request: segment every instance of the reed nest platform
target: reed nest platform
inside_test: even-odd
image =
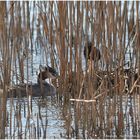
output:
[[[17,85],[13,87],[10,89],[8,89],[8,96],[7,96],[8,98],[12,97],[16,98],[17,97],[25,97],[29,95],[32,95],[32,97],[39,97],[44,96],[42,97],[49,96],[54,96],[56,93],[56,88],[52,85],[46,82],[47,83],[43,83],[42,85],[36,83],[31,85],[32,84],[26,85],[28,84],[23,84]]]
[[[101,70],[84,73],[80,74],[80,83],[79,81],[78,73],[73,72],[70,76],[69,74],[68,77],[67,82],[65,90],[73,99],[87,99],[89,100],[94,98],[91,98],[97,96],[101,95],[106,96],[108,95],[112,97],[117,94],[120,95],[127,94],[131,94],[137,92],[138,94],[138,91],[136,91],[138,88],[140,83],[138,71],[135,69],[131,68],[125,69],[127,68],[122,68],[117,70],[117,69],[109,71],[103,71]],[[77,87],[77,91],[75,90]]]

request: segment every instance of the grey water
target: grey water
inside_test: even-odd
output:
[[[7,114],[8,114],[7,118],[6,137],[7,138],[13,139],[26,138],[33,138],[31,139],[38,138],[50,138],[48,139],[60,138],[65,134],[64,123],[64,121],[62,115],[62,110],[59,105],[55,102],[55,99],[50,98],[52,97],[47,97],[44,102],[44,103],[38,98],[34,98],[32,101],[32,110],[33,111],[29,112],[28,104],[28,100],[27,98],[19,99],[9,99],[7,102]],[[46,132],[42,131],[45,130],[46,130]],[[30,116],[29,114],[30,112]]]
[[[6,138],[10,139],[33,138],[31,139],[40,138],[56,139],[61,138],[67,138],[67,131],[68,127],[75,129],[74,119],[75,119],[74,113],[74,109],[72,104],[72,102],[68,108],[70,108],[71,112],[70,114],[66,114],[71,116],[71,122],[68,126],[66,117],[70,117],[68,116],[64,116],[65,112],[63,109],[63,105],[60,104],[57,100],[56,96],[52,97],[47,97],[43,100],[39,98],[32,98],[32,101],[27,98],[12,99],[8,99],[7,104],[7,113]],[[122,98],[122,104],[124,123],[124,130],[123,134],[120,138],[140,138],[140,127],[138,123],[138,120],[133,118],[131,112],[130,112],[132,108],[136,108],[133,111],[135,117],[138,118],[140,114],[139,109],[139,103],[140,97],[139,95],[135,95],[135,97],[132,97],[124,95]],[[117,111],[113,114],[109,120],[108,116],[109,114],[108,109],[110,105],[113,106],[113,104],[114,100],[110,99],[110,97],[106,97],[104,104],[104,110],[105,126],[103,127],[108,127],[108,121],[112,121],[112,127],[110,135],[104,135],[104,138],[117,138],[116,133],[116,128],[119,121],[117,115]],[[82,128],[79,127],[79,138],[83,138],[82,133]],[[120,106],[119,103],[119,99],[116,105],[117,109],[115,110],[119,110]],[[100,104],[97,104],[97,110],[99,105]],[[74,136],[70,138],[77,138]],[[88,138],[88,134],[85,136]]]
[[[65,121],[62,115],[62,108],[60,104],[55,101],[56,97],[47,97],[45,101],[45,102],[40,105],[40,99],[38,98],[33,98],[32,102],[29,104],[33,107],[28,106],[29,99],[28,98],[18,99],[8,99],[7,104],[7,112],[8,116],[7,117],[6,138],[47,138],[51,139],[58,138],[65,138],[66,134]],[[50,64],[49,50],[47,55],[45,52],[43,47],[39,46],[37,42],[39,40],[36,38],[37,32],[36,27],[35,27],[33,39],[34,46],[32,56],[30,56],[26,59],[25,64],[25,76],[26,78],[24,82],[29,82],[36,83],[37,81],[37,73],[40,64],[42,65],[46,65],[46,63]],[[43,40],[45,45],[49,45],[47,41],[43,36],[41,36],[42,40]],[[85,69],[85,62],[82,58],[82,62],[83,70]],[[125,107],[128,105],[125,99],[124,102],[124,109],[125,111]],[[129,61],[129,55],[127,52],[126,56],[126,60]],[[129,49],[131,53],[133,51],[131,47]],[[34,10],[34,14],[35,11],[38,14],[39,11]],[[91,27],[88,32],[91,33]],[[33,10],[33,8],[31,5],[31,10]],[[59,67],[59,60],[58,62],[58,69]],[[80,44],[84,44],[84,40],[83,42]],[[15,78],[13,78],[13,81],[15,81]],[[27,75],[27,70],[28,72],[29,75]],[[127,118],[125,119],[131,119],[129,118],[131,117]],[[126,110],[127,110],[128,113],[128,107]],[[57,12],[54,13],[57,14]],[[132,135],[132,133],[129,134]],[[74,54],[74,49],[73,52]],[[82,57],[83,58],[83,54]]]

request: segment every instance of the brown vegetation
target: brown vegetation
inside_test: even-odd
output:
[[[111,2],[85,1],[76,1],[72,2],[64,1],[28,2],[9,1],[5,2],[0,2],[0,47],[0,67],[1,71],[0,76],[0,85],[3,92],[0,102],[0,138],[5,138],[5,129],[7,116],[6,105],[8,94],[8,88],[21,83],[25,83],[28,85],[33,73],[34,76],[36,67],[34,62],[38,48],[42,52],[38,64],[44,62],[57,69],[60,76],[52,82],[57,88],[57,101],[62,105],[67,132],[66,135],[69,138],[73,137],[78,138],[105,138],[109,137],[114,138],[118,138],[125,137],[125,129],[131,129],[126,127],[131,123],[131,127],[134,132],[128,133],[132,136],[140,137],[139,131],[140,111],[140,104],[139,95],[140,47],[140,43],[139,38],[140,34],[139,27],[139,2],[127,2],[115,1]],[[92,42],[93,46],[99,49],[101,56],[97,64],[91,59],[87,66],[85,63],[83,51],[87,41]],[[134,78],[136,73],[136,68],[138,68],[137,79]],[[28,110],[28,119],[32,113]],[[47,129],[43,128],[44,135]],[[130,100],[131,107],[127,103]],[[65,116],[72,116],[73,120],[69,117]],[[132,12],[129,12],[129,6],[130,8]],[[72,121],[74,122],[74,126],[72,126]],[[17,138],[21,138],[20,134]],[[71,109],[75,110],[72,113]],[[129,61],[127,65],[125,63]],[[86,65],[86,71],[84,68]]]

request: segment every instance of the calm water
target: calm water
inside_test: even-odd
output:
[[[67,129],[68,127],[66,119],[70,114],[71,121],[69,125],[70,128],[74,128],[75,130],[75,126],[74,123],[75,117],[73,113],[74,109],[72,103],[70,105],[66,110],[70,108],[71,112],[67,114],[66,111],[63,110],[63,106],[59,103],[57,101],[56,97],[47,97],[46,99],[42,101],[38,98],[33,98],[32,103],[32,108],[31,115],[29,115],[30,109],[27,98],[19,99],[9,99],[7,102],[7,111],[8,115],[7,120],[6,134],[6,138],[50,138],[48,139],[55,138],[67,138]],[[138,123],[139,118],[140,114],[140,108],[139,106],[140,96],[136,94],[135,98],[131,98],[128,96],[123,96],[123,102],[122,102],[124,122],[124,131],[123,129],[124,134],[121,138],[140,138],[140,127]],[[109,105],[113,106],[113,102],[115,102],[110,97],[106,97],[104,105],[105,126],[103,127],[108,127],[108,120],[109,122],[108,116],[110,113],[110,111],[108,111]],[[110,118],[112,121],[112,128],[110,132],[110,135],[104,137],[111,138],[116,138],[116,128],[118,120],[117,113],[117,111],[116,111],[114,115]],[[82,121],[81,119],[81,123],[79,126],[79,138],[83,138],[82,131]],[[117,106],[116,110],[120,110],[119,109],[120,107],[120,100],[117,96],[118,100],[118,101],[116,105]],[[98,109],[100,103],[96,105]],[[134,116],[132,117],[131,115],[132,111]],[[86,136],[87,138],[91,138],[87,135]],[[83,107],[82,103],[81,105],[81,109]],[[85,114],[81,114],[82,117]],[[92,112],[92,110],[89,111]],[[11,114],[11,119],[10,117]]]
[[[8,120],[6,129],[7,131],[7,138],[43,138],[43,128],[46,129],[46,138],[61,138],[60,134],[61,135],[64,135],[65,131],[64,127],[64,121],[62,117],[62,110],[55,100],[55,97],[53,97],[53,100],[51,97],[47,97],[43,102],[38,98],[34,98],[32,101],[32,112],[29,118],[29,120],[27,119],[29,115],[29,111],[27,110],[31,107],[28,107],[28,101],[26,98],[20,99],[13,99],[7,101],[7,106]],[[10,112],[12,117],[10,122]],[[10,124],[11,126],[11,131],[12,131],[10,135]],[[17,136],[21,134],[22,134],[21,137]],[[18,128],[19,125],[19,130]],[[38,128],[37,126],[38,124]],[[38,133],[39,131],[39,135]]]
[[[39,98],[34,98],[32,101],[32,110],[30,115],[29,116],[30,111],[30,107],[28,107],[28,100],[27,98],[19,99],[8,99],[7,104],[7,111],[8,115],[7,120],[6,134],[6,138],[43,138],[43,133],[44,134],[46,134],[44,137],[49,138],[61,138],[61,137],[65,138],[66,134],[66,130],[65,121],[63,114],[62,106],[56,101],[56,96],[52,99],[51,97],[47,97],[42,106],[41,104],[39,109],[38,101],[39,103]],[[45,54],[44,48],[37,45],[37,38],[36,21],[34,24],[35,27],[33,39],[34,46],[36,46],[37,46],[37,51],[35,47],[33,49],[32,57],[27,58],[25,61],[25,84],[27,81],[30,82],[36,83],[37,81],[36,76],[37,78],[37,73],[40,64],[45,65],[46,65],[46,63],[50,64],[50,62],[49,55]],[[126,129],[126,133],[128,136],[132,135],[132,121],[130,116],[129,115],[129,110],[132,105],[133,108],[135,104],[124,98],[123,105],[123,110],[127,112],[125,113]],[[41,36],[42,41],[43,40],[45,44],[49,45],[43,36]],[[85,62],[82,58],[82,64],[84,70],[85,68]],[[130,123],[130,128],[127,132],[127,128],[129,121]],[[129,62],[129,56],[127,53],[126,58]],[[115,127],[113,131],[112,136],[115,132]],[[137,112],[137,116],[139,116],[140,112]],[[27,67],[27,61],[28,59],[28,70]],[[49,62],[46,62],[46,58],[48,58],[47,61]],[[30,48],[29,46],[29,51],[31,51]],[[27,70],[28,72],[29,75],[27,75]],[[35,10],[37,14],[38,14],[36,10]],[[136,99],[140,99],[139,97]],[[137,108],[139,107],[137,104]],[[135,101],[138,102],[139,104],[139,101]],[[46,132],[42,132],[45,131],[46,129]],[[31,10],[33,10],[32,7]],[[131,48],[130,49],[132,52]],[[74,49],[73,52],[74,54]],[[27,117],[30,116],[29,118]],[[71,126],[73,125],[72,123]]]

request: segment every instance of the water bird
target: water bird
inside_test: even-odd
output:
[[[95,62],[100,60],[101,56],[100,50],[98,48],[94,47],[92,43],[91,42],[87,42],[89,43],[84,47],[84,56],[86,60],[92,59],[91,60],[95,61]]]
[[[27,92],[28,90],[28,94],[34,96],[32,97],[47,96],[54,96],[56,93],[56,89],[54,85],[45,81],[48,78],[54,79],[55,78],[59,75],[58,74],[55,69],[49,66],[44,66],[46,67],[41,66],[41,69],[37,77],[38,82],[36,83],[23,84],[15,85],[13,88],[9,89],[8,94],[9,98],[11,96],[16,97],[20,96],[22,97],[27,96]]]

